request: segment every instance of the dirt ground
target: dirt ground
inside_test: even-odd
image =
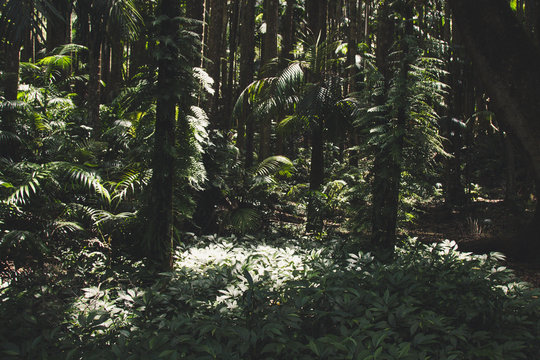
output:
[[[523,233],[531,217],[528,213],[519,213],[505,204],[503,200],[496,200],[480,198],[470,204],[460,208],[450,209],[442,204],[430,204],[421,209],[421,214],[409,230],[409,235],[417,237],[422,241],[431,243],[446,240],[455,240],[460,250],[479,254],[483,254],[495,251],[503,253],[507,256],[507,267],[513,270],[518,278],[540,288],[540,253],[531,252]]]

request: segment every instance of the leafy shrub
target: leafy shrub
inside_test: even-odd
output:
[[[15,283],[1,290],[0,315],[4,324],[13,324],[18,315],[11,311],[16,304],[25,309],[25,334],[4,327],[0,333],[0,350],[6,359],[24,358],[131,359],[426,359],[532,359],[540,357],[540,292],[514,280],[510,271],[500,265],[501,254],[478,256],[457,251],[455,243],[449,242],[428,246],[412,241],[397,249],[395,261],[381,264],[368,253],[343,255],[336,251],[316,250],[310,239],[283,240],[270,244],[248,237],[243,239],[207,237],[177,250],[174,273],[153,275],[133,264],[120,270],[104,270],[64,306],[53,308],[65,316],[55,327],[44,322],[46,313],[32,313],[53,300],[49,298],[39,307],[43,289],[32,288],[22,289]]]

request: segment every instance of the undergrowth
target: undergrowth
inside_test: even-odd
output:
[[[177,249],[174,273],[153,274],[140,263],[125,259],[110,263],[105,254],[88,250],[78,253],[65,251],[54,276],[50,268],[0,286],[0,353],[3,359],[366,359],[540,359],[540,292],[516,281],[509,270],[501,266],[502,255],[495,253],[482,256],[459,252],[451,242],[428,246],[412,240],[397,248],[395,260],[381,264],[368,253],[347,254],[340,252],[339,239],[331,246],[306,239],[265,242],[253,238],[203,237]]]

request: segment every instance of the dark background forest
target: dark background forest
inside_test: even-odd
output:
[[[540,66],[540,4],[535,0],[49,0],[0,0],[0,323],[1,359],[384,359],[540,359],[540,295],[538,287],[540,236]]]

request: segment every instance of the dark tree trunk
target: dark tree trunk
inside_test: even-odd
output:
[[[475,65],[476,74],[482,81],[489,94],[496,100],[496,111],[501,113],[512,131],[520,141],[532,160],[536,175],[540,178],[540,124],[538,120],[540,116],[540,68],[536,62],[540,57],[540,50],[527,34],[510,9],[507,2],[503,0],[449,0],[455,20],[457,29],[462,35],[462,39]]]
[[[176,97],[170,95],[176,92],[177,66],[176,62],[177,54],[177,49],[175,45],[162,42],[159,46],[159,50],[162,55],[158,61],[158,88],[157,107],[154,140],[154,151],[152,163],[153,172],[151,183],[149,205],[149,223],[146,234],[149,258],[157,264],[161,270],[166,271],[172,269],[173,221],[173,195],[175,152]],[[180,12],[178,0],[161,0],[157,16],[168,17],[162,23],[159,30],[160,36],[175,38],[177,27],[174,17],[179,16]]]
[[[206,68],[210,76],[214,81],[213,90],[214,88],[214,95],[210,97],[208,104],[212,126],[218,129],[221,125],[217,123],[218,116],[214,113],[217,109],[217,102],[219,98],[221,79],[221,70],[220,72],[222,43],[224,30],[223,23],[223,18],[226,7],[226,0],[208,0],[210,5],[209,7],[208,36],[206,40],[206,57],[208,60],[206,64]]]
[[[255,39],[255,8],[256,0],[241,0],[240,47],[240,89],[244,89],[253,81],[254,75]],[[237,130],[237,145],[241,152],[244,152],[244,144],[245,146],[245,155],[246,167],[251,167],[253,163],[253,143],[254,131],[253,122],[248,116],[247,103],[244,104],[245,111],[239,115]]]
[[[296,0],[288,0],[287,5],[283,27],[283,46],[281,56],[284,59],[293,59],[292,51],[294,50],[295,35],[295,31],[294,10],[296,6]]]
[[[109,43],[106,41],[102,43],[101,60],[101,77],[100,75],[101,80],[105,85],[101,91],[101,103],[106,103],[110,95],[111,71],[111,51]]]
[[[228,68],[229,68],[227,84],[227,90],[224,95],[224,99],[226,112],[227,123],[225,129],[228,130],[231,128],[231,122],[230,120],[232,112],[234,99],[237,96],[235,88],[236,62],[236,53],[238,42],[238,31],[240,4],[240,0],[233,0],[231,3],[231,14],[229,42],[229,51]]]
[[[356,60],[358,41],[358,24],[359,20],[358,11],[358,0],[348,0],[348,13],[349,23],[347,55],[348,81],[348,92],[351,93],[356,91],[356,77],[357,75]]]
[[[120,39],[115,37],[111,41],[111,72],[108,85],[109,89],[109,96],[108,101],[112,101],[119,93],[123,83],[124,77],[123,62],[124,64],[124,47],[123,43]]]
[[[279,0],[265,0],[264,5],[265,3],[264,19],[266,23],[266,32],[263,41],[262,62],[263,66],[267,66],[277,55],[278,18],[279,4]],[[271,141],[272,119],[270,116],[266,116],[261,119],[259,156],[259,160],[261,161],[271,155]],[[266,69],[264,76],[269,76],[274,75]]]
[[[89,75],[87,89],[87,101],[88,119],[89,123],[93,128],[93,138],[99,138],[102,130],[99,113],[101,90],[101,45],[99,25],[94,23],[89,36],[90,38],[88,46],[89,57],[88,62],[88,71]]]
[[[3,80],[4,96],[6,100],[13,101],[17,100],[19,80],[20,58],[21,45],[16,41],[12,43],[5,43],[5,67],[3,76]],[[1,117],[0,129],[4,131],[13,132],[15,131],[16,113],[8,108],[2,110]],[[11,149],[4,149],[4,154]]]
[[[409,49],[408,38],[412,33],[412,18],[413,10],[410,4],[406,4],[403,15],[404,29],[401,33],[400,46],[402,53],[398,77],[395,86],[399,86],[398,97],[395,101],[397,108],[397,115],[394,125],[389,118],[387,126],[391,133],[389,139],[390,143],[385,144],[376,155],[373,170],[374,177],[372,193],[373,197],[372,230],[372,242],[376,249],[382,250],[382,254],[392,253],[396,240],[396,233],[401,175],[401,168],[405,129],[408,109],[408,74],[411,62]],[[390,75],[386,57],[391,48],[391,40],[393,36],[393,25],[385,23],[393,20],[388,17],[389,7],[384,3],[379,15],[378,43],[377,64],[384,70],[383,75],[388,85]]]
[[[75,8],[75,9],[77,15],[75,43],[88,47],[89,43],[89,10],[88,3],[78,1]],[[87,93],[87,86],[83,81],[78,81],[75,86],[75,91],[77,94],[78,105],[82,106]],[[88,54],[85,52],[79,52],[77,55],[76,67],[75,72],[78,76],[82,74],[82,69],[81,71],[82,64],[88,64]]]
[[[47,21],[47,28],[46,49],[48,53],[58,46],[66,44],[70,42],[71,3],[66,0],[54,0],[52,5],[56,10],[57,14],[49,14]]]
[[[494,100],[496,112],[502,115],[511,131],[521,143],[531,160],[536,178],[540,180],[540,121],[540,68],[537,63],[540,56],[539,44],[533,40],[513,13],[505,0],[448,0],[452,10],[457,30],[462,34],[463,41],[475,66],[476,75],[480,78],[487,91]],[[540,246],[540,222],[537,222],[530,234],[537,246]]]
[[[327,23],[326,21],[328,0],[306,0],[305,4],[307,15],[307,19],[308,27],[315,37],[316,38],[320,36],[321,40],[325,40],[326,38]]]
[[[310,180],[310,192],[312,193],[309,199],[306,230],[319,232],[322,231],[323,225],[323,220],[320,207],[316,200],[318,198],[317,194],[321,189],[324,179],[324,119],[320,119],[317,121],[312,119],[311,130],[311,157]]]

